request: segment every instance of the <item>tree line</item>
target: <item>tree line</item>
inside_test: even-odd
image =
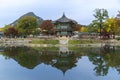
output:
[[[48,35],[55,35],[56,34],[55,31],[55,25],[54,25],[52,20],[44,20],[39,26],[37,19],[32,16],[26,16],[24,17],[23,17],[19,19],[17,24],[13,26],[11,25],[6,25],[3,29],[4,33],[6,37],[13,37],[11,38],[18,37],[27,37],[31,35],[36,36],[41,35],[39,34]],[[79,30],[79,25],[75,26],[77,25],[72,25],[74,31]]]
[[[104,38],[110,38],[112,36],[114,39],[115,37],[115,35],[119,35],[120,33],[120,10],[118,13],[116,16],[117,17],[109,17],[108,12],[106,9],[95,9],[94,12],[93,16],[95,17],[95,21],[94,19],[89,25],[85,26],[77,24],[78,25],[73,25],[72,28],[73,26],[73,31],[83,32],[94,33],[100,33],[98,34]],[[38,21],[35,17],[31,16],[26,16],[21,18],[20,18],[17,23],[17,24],[13,26],[11,25],[5,25],[5,27],[3,29],[4,33],[6,37],[28,37],[26,36],[30,35],[36,36],[40,34],[50,35],[54,35],[55,33],[55,25],[54,25],[52,20],[44,20],[39,26]]]
[[[116,17],[109,17],[108,12],[106,9],[95,9],[94,13],[95,12],[93,15],[95,17],[95,21],[94,19],[87,27],[83,27],[85,28],[81,30],[84,32],[85,30],[86,32],[93,33],[94,32],[95,33],[99,33],[100,36],[105,39],[106,38],[111,38],[109,37],[115,38],[115,35],[120,35],[120,11],[118,11],[118,15],[117,13]]]

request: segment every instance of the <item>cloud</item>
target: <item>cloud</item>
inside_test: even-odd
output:
[[[74,7],[75,8],[115,8],[113,7],[117,8],[115,7],[120,7],[119,4],[120,4],[119,0],[98,0],[100,1],[96,0],[0,0],[0,7],[4,8],[13,7],[23,7],[23,8],[27,6],[32,6],[32,7],[36,6],[43,7],[48,7],[46,8],[50,7],[54,7],[55,9],[55,7],[68,8]]]
[[[13,6],[18,6],[22,5],[20,6],[28,4],[33,4],[30,2],[33,2],[33,0],[0,0],[1,4],[0,2],[1,6],[6,7],[10,6],[8,7]]]
[[[7,24],[15,20],[25,13],[33,11],[34,12],[39,16],[45,19],[50,19],[54,20],[60,18],[58,17],[62,17],[61,16],[64,11],[68,17],[74,19],[79,23],[84,24],[89,24],[90,22],[93,18],[93,14],[95,9],[98,8],[104,8],[108,10],[110,16],[114,16],[116,15],[118,10],[120,10],[120,1],[118,0],[0,0],[0,12],[1,10],[0,17],[0,25],[3,26],[5,24]]]

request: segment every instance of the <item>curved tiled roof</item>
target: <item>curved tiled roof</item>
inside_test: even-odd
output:
[[[63,16],[54,22],[69,22],[78,23],[74,20],[70,19],[66,17],[64,13],[63,12]]]

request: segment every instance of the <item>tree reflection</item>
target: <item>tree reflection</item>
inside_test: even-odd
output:
[[[13,59],[19,63],[20,65],[29,69],[32,69],[38,65],[42,63],[53,66],[54,67],[60,70],[64,73],[68,70],[76,66],[76,62],[78,61],[78,57],[79,59],[81,55],[75,54],[73,54],[75,53],[70,51],[63,53],[65,52],[61,52],[58,50],[59,51],[55,50],[52,50],[48,49],[47,51],[46,47],[41,49],[42,48],[38,49],[40,48],[25,47],[25,46],[23,47],[6,47],[5,46],[4,51],[2,55],[3,55],[8,58],[5,59],[13,58],[11,59]]]
[[[90,53],[89,58],[90,60],[95,66],[94,70],[98,76],[101,75],[99,76],[103,76],[107,75],[109,67],[107,66],[105,61],[102,55],[100,54],[101,55],[97,54]]]
[[[109,68],[111,67],[115,68],[119,73],[120,65],[120,61],[119,63],[120,57],[120,53],[119,55],[120,50],[118,47],[115,51],[115,47],[107,46],[106,48],[106,45],[104,46],[101,48],[100,47],[98,53],[96,53],[92,52],[88,54],[89,59],[95,66],[94,71],[97,73],[95,74],[99,76],[103,76],[107,75]]]
[[[39,55],[38,53],[37,55],[38,51],[34,49],[32,49],[29,47],[8,47],[4,48],[4,52],[3,55],[9,57],[7,58],[12,58],[20,64],[21,66],[26,67],[30,69],[32,69],[37,65],[40,63],[39,60]]]
[[[45,47],[45,50],[43,47],[37,48],[28,47],[22,46],[24,47],[7,47],[3,48],[4,50],[1,54],[7,59],[11,58],[18,62],[20,65],[29,69],[33,69],[34,68],[38,65],[42,63],[46,64],[47,65],[51,65],[51,66],[60,70],[64,73],[68,70],[69,70],[77,66],[76,64],[78,61],[83,56],[88,56],[90,63],[91,61],[94,66],[94,70],[97,76],[106,76],[108,73],[110,68],[113,68],[120,73],[120,47],[111,47],[107,46],[107,48],[104,46],[100,48],[98,47],[80,47],[68,48],[71,50],[65,51],[63,52],[56,48],[50,48],[50,49]]]

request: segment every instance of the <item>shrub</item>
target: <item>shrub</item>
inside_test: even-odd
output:
[[[118,37],[115,39],[119,41],[120,39],[120,37]]]

